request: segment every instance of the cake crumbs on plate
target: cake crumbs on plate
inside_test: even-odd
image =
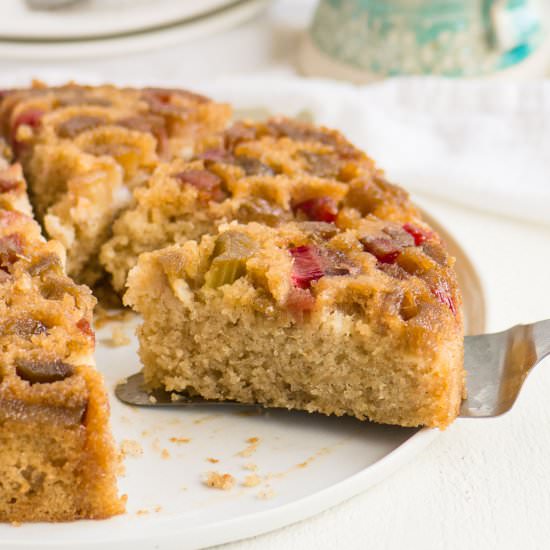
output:
[[[163,509],[162,506],[159,505],[155,507],[154,510],[155,513],[159,513],[162,512]]]
[[[191,440],[190,438],[184,437],[171,437],[169,440],[170,442],[178,444],[186,444],[190,442]]]
[[[214,457],[210,457],[206,458],[207,461],[214,464],[219,462],[219,459],[213,458]]]
[[[167,460],[165,459],[169,459],[171,456],[169,450],[165,448],[163,448],[161,452],[161,458]]]
[[[248,487],[255,487],[259,485],[262,481],[261,477],[254,473],[245,477],[244,481],[242,483],[243,486]]]
[[[205,485],[211,488],[222,490],[228,490],[232,489],[235,484],[235,478],[231,474],[225,473],[224,474],[214,471],[210,471],[207,475],[204,481]]]
[[[94,326],[97,331],[102,328],[107,324],[111,322],[123,322],[135,316],[132,310],[126,309],[122,310],[110,311],[106,309],[98,303],[94,311]]]
[[[137,509],[136,515],[140,516],[147,515],[149,514],[149,510],[145,509],[139,509],[138,511]]]
[[[257,497],[258,499],[263,500],[268,500],[274,497],[275,493],[274,491],[271,487],[267,487],[258,492]]]
[[[137,457],[143,455],[143,449],[140,443],[135,440],[126,439],[121,442],[120,450],[123,457],[131,456],[132,457]]]
[[[256,471],[258,470],[258,466],[256,464],[252,463],[248,463],[244,465],[243,468],[250,471]]]
[[[128,345],[131,343],[131,339],[120,325],[112,327],[111,335],[111,339],[108,344],[112,347],[120,347]]]
[[[237,453],[237,456],[245,457],[249,457],[256,451],[258,446],[261,440],[257,437],[251,437],[246,440],[246,443],[248,443],[247,447],[241,451]]]

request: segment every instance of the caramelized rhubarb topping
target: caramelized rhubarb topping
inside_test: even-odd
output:
[[[73,138],[83,132],[100,126],[106,122],[102,117],[79,115],[71,118],[60,124],[57,130],[60,137],[65,138]]]
[[[12,143],[17,143],[17,132],[19,128],[24,125],[34,129],[38,128],[41,122],[44,112],[40,109],[34,108],[30,108],[17,116],[12,126]]]
[[[271,176],[275,175],[275,171],[269,166],[258,159],[251,157],[239,156],[235,158],[236,163],[244,170],[247,176]]]
[[[6,193],[15,190],[18,186],[20,181],[16,180],[11,180],[0,178],[0,193]]]
[[[175,174],[173,177],[177,179],[181,183],[190,185],[194,187],[198,190],[200,199],[207,202],[210,201],[222,202],[227,196],[222,187],[222,181],[220,177],[206,170],[188,170]]]
[[[207,161],[216,162],[232,162],[234,159],[231,153],[221,148],[215,149],[210,149],[198,154],[197,158]]]
[[[307,162],[310,173],[321,178],[337,178],[340,171],[340,163],[337,157],[333,155],[323,155],[307,151],[301,151],[300,154]]]
[[[237,144],[243,141],[247,141],[252,140],[256,138],[256,129],[253,127],[247,126],[241,122],[237,122],[225,132],[224,137],[225,145],[228,149],[233,150]]]
[[[27,381],[31,384],[37,384],[51,383],[64,380],[74,374],[74,367],[60,360],[48,361],[44,361],[29,359],[21,359],[17,363],[16,370],[17,375],[22,379]]]
[[[413,237],[415,246],[420,246],[430,238],[434,234],[431,232],[426,230],[412,224],[407,223],[403,225],[403,229],[410,235]]]
[[[359,268],[349,260],[343,252],[325,247],[319,247],[312,245],[302,245],[304,246],[294,247],[289,250],[294,259],[292,274],[292,280],[295,287],[303,289],[309,289],[312,283],[324,276],[342,276],[359,273]]]
[[[213,289],[226,284],[231,284],[236,280],[246,274],[246,261],[250,258],[257,248],[256,243],[247,235],[243,233],[232,231],[227,231],[219,236],[216,241],[210,268],[205,276],[205,285]]]
[[[95,340],[95,334],[91,327],[91,326],[88,320],[84,318],[83,318],[76,323],[76,327],[84,334],[88,337],[94,340]]]
[[[0,238],[0,269],[7,271],[10,266],[18,260],[23,251],[23,246],[21,236],[17,234],[13,234]]]
[[[390,237],[379,237],[365,236],[361,240],[364,250],[375,256],[380,263],[385,264],[390,264],[395,262],[401,253],[401,248],[397,246]]]
[[[271,227],[274,227],[289,219],[289,213],[284,211],[283,209],[262,198],[256,197],[252,197],[240,205],[237,214],[237,219],[243,223],[248,223],[254,221],[262,223]]]
[[[316,247],[309,245],[290,248],[289,251],[294,260],[292,271],[292,281],[295,287],[303,289],[309,289],[312,283],[324,276],[324,272],[321,259],[319,255]]]
[[[456,316],[457,314],[457,309],[447,282],[444,280],[439,280],[436,286],[432,290],[432,292],[439,302],[443,304],[448,306],[452,313]]]
[[[29,338],[33,336],[38,336],[43,334],[47,334],[48,330],[45,324],[39,320],[29,317],[17,319],[11,323],[10,329],[18,336],[25,338]]]
[[[296,213],[301,212],[305,215],[308,220],[321,222],[332,223],[336,220],[338,213],[338,208],[335,200],[329,197],[320,197],[307,200],[294,205],[293,209]]]

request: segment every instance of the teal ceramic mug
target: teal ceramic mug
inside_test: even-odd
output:
[[[379,77],[416,74],[434,74],[448,76],[478,76],[511,67],[527,59],[542,43],[544,31],[543,17],[540,5],[536,0],[320,0],[310,31],[309,42],[320,54],[344,67]]]

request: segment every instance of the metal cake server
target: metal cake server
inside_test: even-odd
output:
[[[510,410],[516,400],[523,383],[530,371],[546,357],[550,355],[550,320],[527,325],[518,325],[499,333],[465,337],[465,366],[467,373],[467,398],[462,403],[459,417],[491,417],[498,416]],[[233,401],[214,401],[158,389],[151,391],[145,390],[142,373],[136,373],[117,385],[114,393],[122,402],[133,405],[155,407],[187,407],[195,405],[237,405],[241,407],[247,406]],[[262,405],[248,405],[253,408]]]

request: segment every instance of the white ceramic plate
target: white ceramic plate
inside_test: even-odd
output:
[[[200,17],[196,17],[176,24],[147,31],[126,35],[75,41],[16,41],[5,39],[0,35],[0,57],[10,60],[57,61],[102,57],[109,57],[162,48],[193,40],[231,28],[253,17],[265,7],[268,0],[242,0],[221,9]],[[3,15],[0,10],[0,21],[4,21]],[[112,17],[113,20],[124,19],[120,17]],[[204,0],[210,2],[214,0]]]
[[[2,0],[0,10],[0,37],[4,39],[41,39],[60,40],[112,36],[116,34],[129,33],[184,21],[239,2],[239,0],[87,0],[57,10],[34,10],[29,8],[23,0]]]
[[[375,484],[416,455],[438,435],[438,430],[415,430],[364,423],[350,418],[336,418],[298,412],[262,411],[252,415],[245,413],[251,409],[208,407],[183,410],[140,409],[126,406],[118,402],[112,392],[117,380],[140,369],[135,338],[125,347],[110,347],[112,328],[119,326],[130,336],[137,319],[109,324],[98,331],[97,361],[106,378],[111,395],[113,430],[119,445],[125,441],[138,442],[143,454],[125,458],[126,473],[120,482],[122,492],[129,495],[126,515],[102,521],[86,521],[64,524],[31,524],[18,527],[0,524],[0,548],[22,548],[30,550],[48,548],[77,550],[103,547],[107,544],[118,549],[178,549],[203,547],[263,533],[308,517],[335,505]],[[451,251],[457,258],[458,273],[465,298],[465,317],[469,331],[482,331],[484,327],[484,295],[475,270],[462,250],[440,225],[430,220],[446,240]],[[208,471],[232,474],[237,480],[235,487],[228,491],[207,488],[201,481]],[[246,476],[258,475],[259,484],[254,487],[243,486]],[[258,467],[255,472],[246,468],[251,465]],[[257,443],[250,445],[250,438],[257,438]]]

